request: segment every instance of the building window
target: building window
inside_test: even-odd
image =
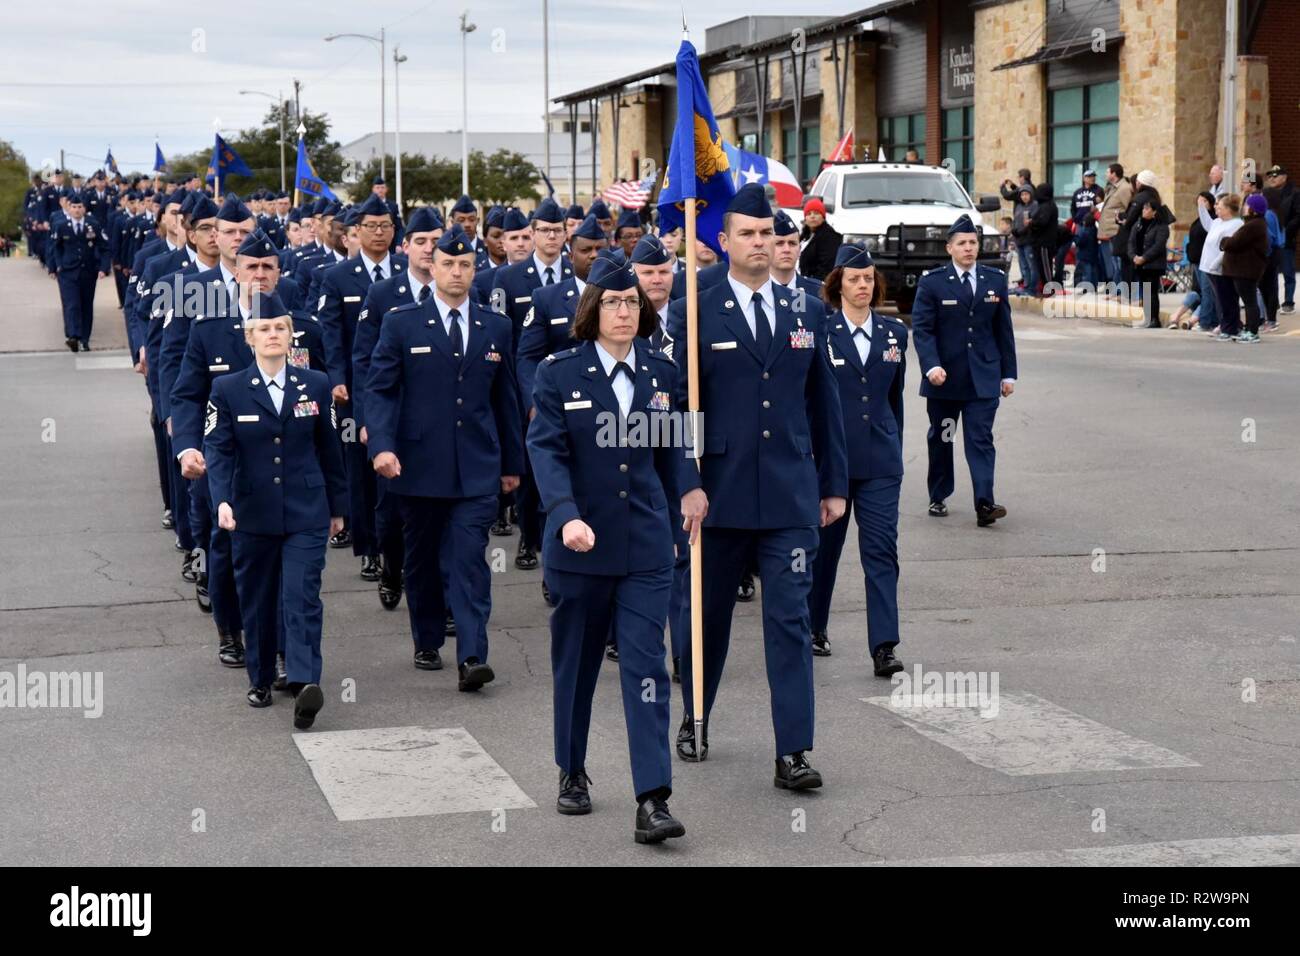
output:
[[[1063,216],[1068,216],[1071,196],[1082,184],[1082,173],[1086,168],[1097,170],[1099,180],[1105,180],[1101,170],[1118,159],[1118,81],[1104,83],[1061,89],[1051,92],[1049,102],[1049,175],[1055,198]]]
[[[973,123],[973,106],[966,106],[943,110],[943,141],[942,146],[944,162],[951,158],[953,162],[952,172],[969,194],[973,187],[974,152]]]
[[[887,161],[903,162],[908,149],[916,149],[921,162],[926,162],[926,119],[924,112],[901,116],[880,118],[880,146],[884,149]]]
[[[580,124],[579,129],[581,133],[589,133],[591,128],[590,121],[581,121]]]
[[[787,124],[783,115],[782,140],[783,147],[781,161],[803,185],[813,181],[819,172],[821,163],[820,148],[820,118],[805,121],[797,139],[791,112]]]
[[[741,138],[741,148],[749,152],[765,156],[771,154],[772,140],[770,126],[764,126],[762,149],[758,148],[758,136],[756,132],[742,133]]]

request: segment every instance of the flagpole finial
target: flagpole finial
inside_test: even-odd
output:
[[[683,40],[689,40],[689,30],[687,24],[684,6],[683,3],[681,7],[682,13],[682,18]]]
[[[306,128],[304,123],[300,121],[298,126],[296,130],[300,138],[304,136],[306,131]]]

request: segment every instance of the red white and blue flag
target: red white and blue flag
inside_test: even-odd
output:
[[[617,182],[608,187],[602,195],[606,202],[615,203],[623,209],[639,210],[645,206],[649,199],[657,175],[653,174],[640,181],[623,181]]]
[[[801,206],[804,193],[801,185],[790,169],[777,161],[745,150],[728,143],[723,143],[737,189],[752,182],[765,186],[770,183],[774,187],[776,204],[781,207],[796,208]]]

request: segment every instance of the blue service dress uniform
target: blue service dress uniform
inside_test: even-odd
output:
[[[386,493],[396,495],[405,541],[404,581],[416,651],[436,651],[444,643],[446,610],[439,591],[441,546],[446,535],[453,539],[446,597],[456,626],[458,664],[473,658],[487,665],[487,623],[491,609],[491,572],[484,558],[490,524],[494,521],[501,476],[522,474],[524,453],[509,320],[467,300],[457,308],[462,348],[457,355],[445,324],[450,315],[435,293],[420,305],[403,306],[386,314],[372,356],[364,403],[371,457],[390,451],[398,457],[402,473],[389,481]]]
[[[286,365],[280,372],[284,394],[278,410],[261,369],[254,363],[243,370],[214,380],[205,427],[204,451],[213,503],[230,503],[237,526],[231,534],[235,578],[246,630],[245,662],[251,686],[270,688],[275,678],[275,656],[282,615],[286,664],[289,684],[320,683],[322,669],[321,642],[323,615],[320,590],[330,518],[342,514],[347,502],[346,482],[327,375]]]
[[[561,282],[536,290],[531,305],[523,321],[518,347],[517,365],[519,382],[525,409],[533,407],[533,384],[539,364],[549,355],[563,351],[573,346],[574,342],[570,334],[578,302],[585,284],[573,275]]]
[[[1003,381],[1017,378],[1016,354],[1005,275],[999,270],[977,264],[972,270],[976,283],[974,291],[958,278],[956,267],[952,264],[926,272],[918,283],[912,318],[913,341],[921,377],[920,394],[927,399],[929,464],[927,483],[931,502],[942,502],[954,491],[953,438],[957,421],[961,421],[965,454],[970,471],[976,509],[983,503],[993,504],[995,453],[992,431]],[[948,376],[942,385],[933,385],[926,376],[936,367],[942,367]]]
[[[674,528],[680,527],[677,467],[681,450],[645,442],[612,443],[599,438],[621,419],[630,430],[639,412],[644,435],[655,434],[654,416],[670,415],[677,374],[671,359],[637,339],[626,361],[634,373],[628,410],[625,414],[606,366],[615,362],[591,341],[553,355],[538,368],[535,395],[536,416],[529,430],[528,452],[547,515],[542,551],[551,593],[557,603],[550,620],[556,763],[566,775],[584,771],[592,703],[611,623],[619,637],[619,669],[635,796],[671,786],[671,759],[668,739],[671,686],[664,658],[664,634],[674,563]],[[595,546],[581,554],[564,546],[561,529],[572,519],[581,519],[594,530]],[[646,701],[647,680],[654,686],[653,697]]]
[[[827,348],[842,407],[848,459],[849,493],[844,517],[821,529],[810,604],[812,633],[826,632],[838,565],[852,513],[859,528],[859,547],[866,585],[868,637],[871,654],[884,645],[896,645],[899,640],[897,593],[898,576],[897,531],[902,473],[903,392],[908,338],[906,326],[898,319],[871,312],[863,326],[869,326],[867,358],[864,364],[857,341],[863,334],[837,310],[827,321]]]
[[[809,327],[805,316],[794,313],[789,295],[768,281],[762,288],[771,294],[752,333],[746,317],[752,307],[725,281],[699,293],[699,390],[704,426],[699,470],[693,460],[683,457],[678,468],[681,493],[702,487],[709,498],[702,531],[703,588],[704,696],[706,728],[726,660],[737,588],[750,561],[756,558],[762,583],[763,631],[777,758],[813,749],[814,703],[808,600],[817,548],[821,498],[848,496],[848,476],[843,415],[823,332]],[[679,368],[677,408],[687,412],[688,363],[684,345],[673,352]],[[669,334],[680,347],[686,328],[684,299],[669,305]],[[687,717],[691,721],[693,670],[690,655],[682,657],[681,682]]]
[[[49,252],[56,272],[62,307],[65,338],[88,344],[92,332],[94,301],[99,273],[111,271],[108,242],[97,219],[86,214],[79,222],[66,217],[49,235]]]

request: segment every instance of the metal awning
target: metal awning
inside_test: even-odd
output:
[[[994,71],[1004,70],[1071,58],[1092,52],[1093,40],[1091,34],[1074,37],[1043,46],[1031,55],[1013,60],[994,67]],[[1121,45],[1124,39],[1124,33],[1116,33],[1105,36],[1107,49]]]

